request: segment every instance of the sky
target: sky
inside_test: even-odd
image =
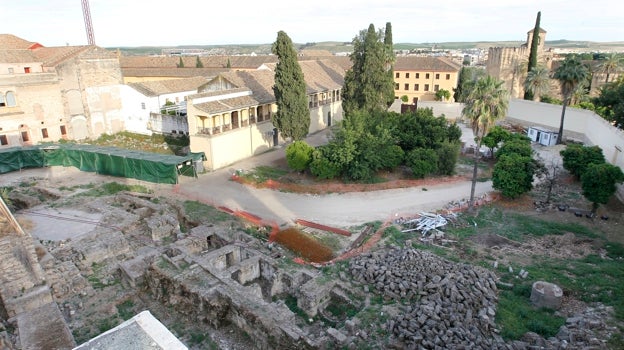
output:
[[[274,0],[89,0],[90,9],[96,45],[109,48],[121,47],[246,44],[262,44],[275,42],[278,31],[284,30],[295,43],[334,41],[349,42],[372,23],[377,28],[384,28],[387,22],[392,23],[393,43],[430,43],[466,41],[526,41],[526,32],[534,27],[537,12],[541,10],[541,27],[547,31],[546,41],[563,39],[601,42],[624,41],[624,18],[619,0],[516,0],[436,0],[432,1],[410,0],[320,0],[314,1]],[[0,34],[11,34],[46,46],[83,45],[88,44],[80,0],[18,0],[9,2],[0,10]]]

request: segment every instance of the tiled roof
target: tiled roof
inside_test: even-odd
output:
[[[202,76],[211,78],[216,76],[221,73],[229,71],[229,69],[223,68],[179,68],[172,67],[168,68],[121,68],[124,77],[187,77]]]
[[[304,49],[298,52],[299,56],[312,57],[320,57],[333,56],[333,55],[330,51],[326,50],[325,50]]]
[[[18,49],[25,50],[37,45],[37,43],[28,41],[11,34],[0,34],[0,49]]]
[[[197,56],[122,56],[120,59],[120,65],[124,68],[176,68],[181,58],[185,68],[196,67]],[[271,55],[265,55],[261,56],[201,56],[199,58],[204,68],[226,68],[229,60],[231,69],[255,69],[265,63],[277,62],[277,56]]]
[[[241,96],[237,97],[208,102],[193,105],[198,109],[206,113],[213,114],[223,112],[230,111],[234,109],[240,109],[248,107],[256,106],[263,103],[254,98],[254,96]]]
[[[315,60],[299,61],[306,82],[308,94],[324,91],[343,88],[344,80],[345,70],[339,65],[329,59],[324,59],[322,60]],[[266,64],[265,66],[272,71],[273,75],[277,64]]]
[[[39,59],[34,56],[30,50],[12,49],[0,49],[0,63],[24,63],[39,62]]]
[[[267,70],[256,70],[252,71],[232,71],[221,74],[220,76],[240,88],[246,88],[252,91],[254,97],[258,102],[265,103],[276,101],[275,99],[272,88],[274,84],[274,72]]]
[[[394,66],[394,71],[413,71],[417,70],[422,71],[457,72],[461,69],[461,65],[443,57],[427,57],[405,56],[398,56]]]
[[[73,58],[90,49],[95,48],[92,46],[63,46],[59,47],[43,47],[33,50],[34,55],[42,62],[43,62],[43,66],[49,67],[53,67],[69,59]]]
[[[197,77],[178,79],[151,81],[132,83],[127,84],[131,87],[147,96],[159,96],[164,94],[188,91],[196,91],[198,87],[206,83],[208,78],[199,76]]]

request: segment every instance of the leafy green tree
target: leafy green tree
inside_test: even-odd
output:
[[[449,91],[444,89],[441,89],[436,92],[435,97],[436,101],[446,101],[450,99],[451,95]]]
[[[540,45],[540,26],[541,12],[538,12],[537,15],[531,43],[529,58],[527,69],[527,74],[537,67],[538,57],[537,58],[539,43]],[[527,100],[533,100],[534,98],[533,91],[529,90],[525,90],[524,99]]]
[[[609,83],[601,87],[599,96],[593,99],[593,102],[595,106],[595,111],[605,119],[612,123],[615,126],[619,128],[624,128],[624,78],[621,78],[616,81]]]
[[[196,56],[196,68],[202,68],[204,67],[202,62],[199,56]]]
[[[499,157],[497,162],[494,167],[492,175],[493,187],[501,192],[503,196],[514,199],[532,189],[533,176],[535,168],[533,159],[517,153],[508,153]]]
[[[482,144],[490,149],[490,154],[493,159],[494,155],[494,149],[499,147],[500,143],[507,140],[511,139],[511,133],[499,125],[495,125],[482,139]]]
[[[595,214],[600,204],[606,204],[611,196],[615,193],[617,184],[624,182],[624,174],[619,167],[606,163],[601,163],[599,164],[592,164],[588,165],[586,170],[581,177],[583,193],[586,199],[592,202],[592,213]]]
[[[563,138],[563,131],[566,107],[570,102],[572,95],[579,85],[585,83],[590,76],[588,68],[575,56],[567,56],[560,66],[556,70],[553,77],[559,81],[561,86],[561,92],[564,99],[563,101],[560,125],[558,135],[557,143],[561,145]]]
[[[297,59],[297,55],[292,42],[288,35],[283,31],[279,31],[276,42],[272,46],[272,53],[278,56],[278,61],[275,71],[275,84],[273,88],[277,106],[277,112],[273,116],[273,124],[282,134],[286,138],[291,138],[295,141],[303,139],[309,133],[310,119],[310,114],[308,104],[308,98],[306,92],[306,85],[303,73]]]
[[[437,173],[441,175],[453,175],[455,172],[456,163],[459,156],[461,145],[457,142],[450,142],[446,141],[440,145],[440,147],[435,150],[437,154],[438,163],[437,164]]]
[[[505,155],[514,154],[518,154],[522,156],[531,158],[534,152],[531,147],[530,140],[526,139],[510,139],[506,140],[500,148],[496,153],[496,157],[499,158]]]
[[[307,169],[312,159],[312,154],[315,149],[304,141],[295,141],[286,148],[286,158],[288,166],[292,169],[296,171],[303,171]]]
[[[568,144],[565,149],[560,151],[560,155],[562,156],[563,163],[563,167],[577,178],[581,179],[583,174],[587,169],[590,164],[601,164],[606,162],[602,150],[599,146],[585,146],[577,144]]]
[[[550,71],[546,67],[542,66],[537,66],[528,72],[524,85],[525,91],[529,92],[533,100],[539,100],[540,96],[548,93],[550,89]]]
[[[477,144],[475,151],[475,159],[472,180],[469,207],[472,208],[474,203],[474,194],[476,186],[478,168],[479,154],[483,138],[496,121],[505,117],[508,109],[509,99],[508,93],[503,86],[504,82],[490,76],[487,76],[479,79],[471,90],[466,102],[462,111],[463,116],[468,119],[473,131]]]
[[[411,168],[411,169],[415,178],[423,178],[428,175],[436,173],[438,170],[437,163],[438,165],[438,154],[432,149],[420,148],[416,148],[409,152],[406,157],[406,165]]]
[[[386,25],[383,40],[385,46],[386,54],[386,68],[389,81],[394,82],[394,69],[393,69],[396,58],[394,53],[393,46],[392,27],[391,22],[387,22]],[[395,99],[394,88],[394,84],[389,84],[387,83],[383,86],[387,89],[384,92],[387,107],[390,107],[393,103]]]
[[[334,151],[335,145],[330,143],[316,148],[313,152],[311,162],[309,166],[311,174],[320,179],[332,179],[340,176],[341,168],[339,164],[337,163]]]
[[[382,39],[383,33],[376,31],[374,25],[370,24],[368,30],[361,31],[359,35],[352,40],[354,49],[350,56],[352,67],[345,74],[342,105],[344,113],[347,116],[357,110],[361,110],[370,112],[385,111],[389,100],[388,92],[392,90],[392,99],[394,99],[394,78],[388,74],[390,67],[388,66],[389,56],[387,48]]]

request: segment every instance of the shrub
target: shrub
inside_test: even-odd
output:
[[[601,164],[606,162],[601,148],[597,146],[593,146],[589,147],[577,144],[569,144],[564,150],[560,151],[563,161],[563,167],[576,177],[580,179],[590,164]]]
[[[454,143],[448,142],[444,142],[436,151],[438,160],[437,165],[437,173],[441,175],[453,175],[455,170],[455,166],[460,152],[460,144],[455,142]]]
[[[286,157],[289,168],[296,171],[303,171],[307,169],[312,159],[312,154],[315,149],[304,141],[295,141],[286,148]]]
[[[422,178],[433,173],[437,172],[438,156],[434,150],[430,149],[420,148],[416,148],[408,153],[406,161],[407,165],[412,169],[414,176],[418,178]]]

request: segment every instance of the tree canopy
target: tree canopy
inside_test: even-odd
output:
[[[599,164],[589,164],[581,177],[583,193],[586,199],[592,202],[592,213],[595,213],[600,203],[605,205],[616,190],[616,185],[619,183],[624,182],[624,174],[619,167],[606,163],[601,163]]]
[[[310,119],[310,114],[308,104],[308,98],[306,92],[306,85],[302,71],[297,59],[297,55],[295,49],[291,40],[284,31],[279,31],[276,42],[272,44],[272,53],[278,56],[278,62],[275,71],[275,84],[273,88],[277,106],[277,113],[274,114],[272,120],[273,124],[282,134],[286,138],[291,138],[296,141],[304,138],[309,133]]]
[[[580,179],[587,168],[590,164],[600,164],[605,162],[605,160],[602,149],[598,146],[585,146],[577,144],[568,144],[565,149],[560,151],[560,155],[562,156],[563,163],[563,167],[573,175]]]
[[[589,70],[576,55],[568,55],[552,76],[560,82],[561,90],[564,100],[563,100],[561,117],[557,143],[560,144],[563,140],[563,131],[566,107],[570,102],[572,95],[579,85],[587,82],[590,76]]]
[[[611,122],[615,126],[619,128],[624,128],[624,78],[621,78],[616,81],[609,83],[601,87],[599,96],[593,99],[593,103],[595,106],[595,111],[605,119]]]
[[[384,169],[390,170],[402,164],[412,168],[414,176],[420,177],[432,174],[451,175],[454,170],[459,151],[459,141],[462,131],[454,124],[449,124],[444,117],[434,117],[431,108],[404,114],[389,112],[378,112],[372,113],[357,111],[346,117],[328,144],[317,147],[313,153],[310,168],[311,173],[320,178],[332,178],[340,176],[349,181],[369,181],[373,179],[377,171]]]
[[[389,46],[384,40],[384,32],[376,31],[374,25],[370,24],[368,30],[363,30],[353,40],[353,52],[349,55],[353,66],[345,73],[342,108],[346,116],[358,110],[371,111],[387,111],[388,103],[394,100],[394,78],[391,74],[394,55]],[[387,25],[387,33],[392,33]]]
[[[546,67],[542,66],[538,66],[533,68],[529,71],[525,80],[524,87],[525,91],[530,92],[530,97],[532,97],[532,100],[536,101],[540,100],[540,97],[548,93],[550,89],[550,85],[551,81],[550,76],[550,71]]]

